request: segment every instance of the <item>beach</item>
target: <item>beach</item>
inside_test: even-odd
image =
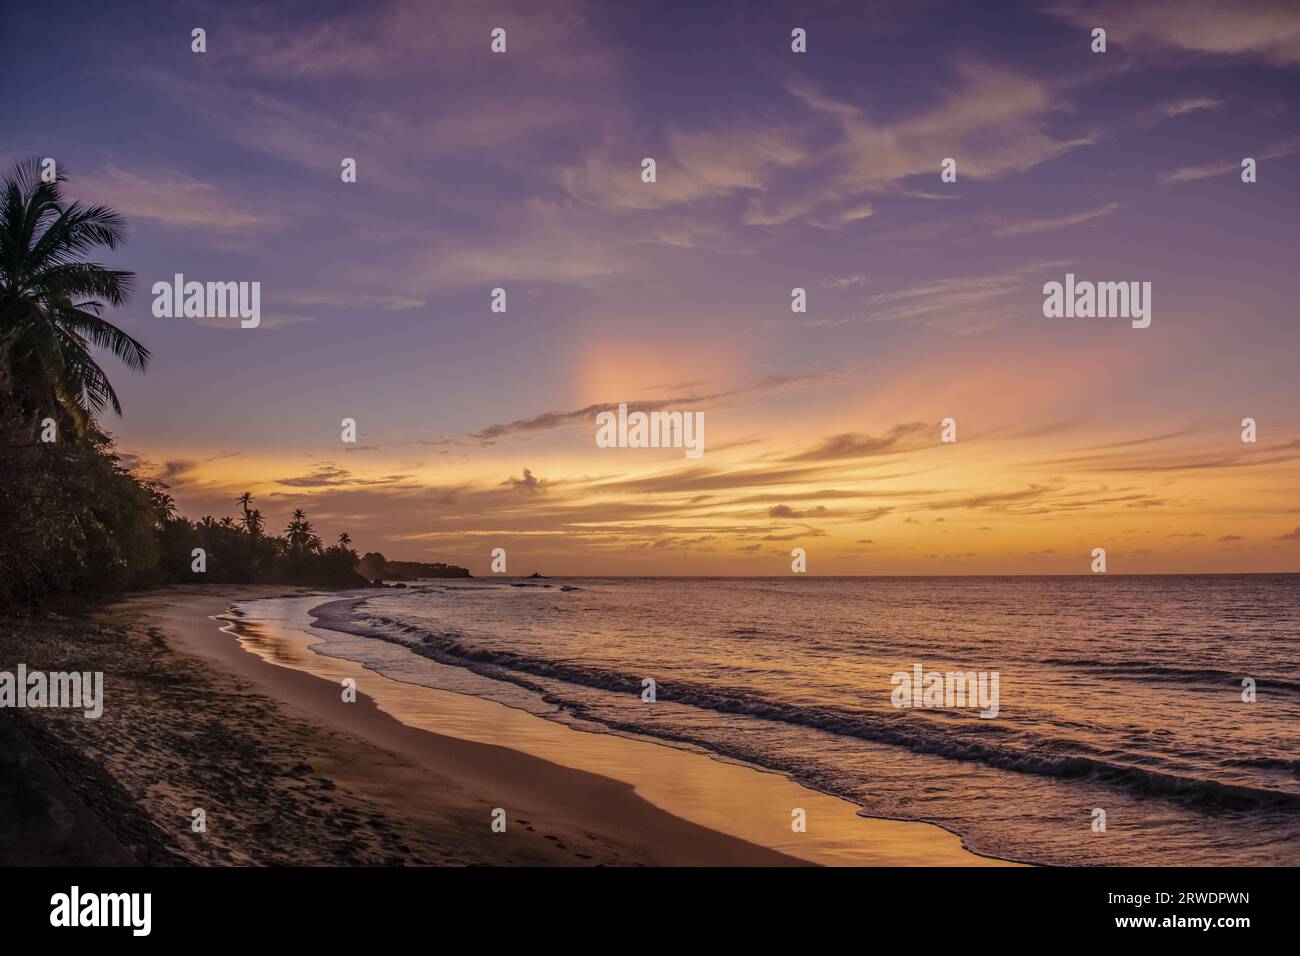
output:
[[[541,725],[470,716],[456,730],[451,706],[439,702],[427,727],[469,736],[489,722],[502,744],[632,783],[651,801],[697,823],[821,862],[857,862],[860,826],[839,814],[846,802],[871,818],[937,823],[981,856],[1048,865],[1293,865],[1300,847],[1293,740],[1300,700],[1286,637],[1300,622],[1293,575],[1092,578],[1046,576],[747,578],[623,577],[477,578],[361,592],[311,606],[289,598],[241,606],[258,632],[240,637],[248,648],[340,681],[348,672],[324,669],[330,660],[349,662],[385,708],[420,726],[426,701],[485,698],[545,719]],[[605,754],[589,734],[535,732],[556,725],[644,740],[771,770],[747,801],[725,799],[756,784],[719,785],[715,775],[692,793],[690,764],[658,767],[663,748]],[[801,806],[809,812],[808,832],[773,834],[772,816]],[[838,798],[839,803],[807,806],[807,789]],[[1243,689],[1243,674],[1259,689],[1259,705]],[[798,782],[804,790],[783,792],[772,779]],[[420,688],[395,697],[392,688]]]
[[[996,862],[963,850],[959,837],[927,823],[862,818],[848,802],[800,786],[782,775],[650,742],[578,731],[492,701],[401,684],[343,660],[300,658],[310,639],[295,643],[268,626],[244,623],[230,609],[271,598],[304,598],[309,592],[281,587],[182,586],[133,596],[86,616],[51,617],[0,636],[0,664],[104,672],[104,713],[94,721],[67,710],[26,711],[9,715],[54,772],[133,860],[150,865],[583,865],[780,866],[823,862],[902,865],[978,865]],[[709,818],[714,803],[765,808],[771,826],[758,832],[749,819],[708,827],[685,817]],[[442,720],[455,733],[438,733],[395,718],[393,710],[411,721],[412,705],[401,695],[420,694],[420,712],[433,728]],[[819,850],[807,850],[789,824],[795,807],[805,811]],[[639,785],[572,766],[595,764],[617,772],[619,763],[643,774]],[[349,703],[328,668],[354,668],[359,693]],[[494,738],[533,741],[531,753],[490,742]],[[505,830],[493,830],[493,811],[500,808]],[[40,846],[32,844],[32,862],[41,862]],[[195,830],[196,811],[202,811],[203,832]],[[325,603],[328,594],[301,603]]]

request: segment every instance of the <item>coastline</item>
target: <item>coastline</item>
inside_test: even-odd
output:
[[[965,850],[957,836],[933,823],[864,817],[856,804],[797,783],[782,773],[661,740],[551,719],[501,699],[500,690],[516,688],[483,678],[488,687],[451,690],[430,686],[402,665],[429,663],[394,644],[364,639],[369,653],[391,651],[396,667],[365,665],[335,652],[334,638],[352,639],[353,630],[340,622],[327,625],[319,616],[320,607],[350,600],[345,594],[241,603],[229,617],[229,629],[246,649],[266,660],[325,678],[331,690],[330,711],[339,714],[338,687],[348,677],[383,710],[407,725],[444,737],[497,746],[632,787],[638,795],[675,817],[808,862],[830,865],[1009,865]],[[808,822],[805,832],[792,832],[791,809],[803,809]],[[642,831],[647,839],[658,839],[653,831]]]
[[[860,818],[852,805],[767,772],[640,740],[581,731],[483,699],[393,681],[348,661],[312,653],[307,633],[291,641],[268,625],[227,615],[234,604],[290,595],[323,603],[338,596],[276,587],[181,586],[126,598],[94,615],[107,635],[106,712],[98,722],[47,712],[26,719],[39,750],[140,862],[215,864],[687,865],[758,866],[838,862],[893,865],[1000,865],[963,849],[958,837],[932,824]],[[744,821],[710,826],[683,801],[712,793],[763,807],[765,794],[781,804],[768,836]],[[803,850],[789,827],[790,787],[808,807],[810,831],[842,830],[828,838],[840,855]],[[667,789],[583,769],[590,766],[643,768],[649,759]],[[412,695],[445,733],[409,724],[402,700]],[[337,675],[353,667],[359,689],[354,703],[343,703]],[[84,763],[100,763],[113,785],[87,786]],[[493,807],[506,809],[507,832],[494,833],[489,823]],[[207,833],[192,833],[189,817],[199,806],[206,811]],[[527,752],[494,741],[529,740]],[[682,778],[691,784],[685,794],[671,792]],[[296,654],[310,654],[309,674]],[[137,812],[118,812],[123,799]]]

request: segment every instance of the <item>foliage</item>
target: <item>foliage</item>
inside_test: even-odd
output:
[[[64,202],[61,177],[46,180],[37,159],[18,164],[0,186],[0,603],[30,605],[58,595],[84,596],[189,580],[232,583],[265,582],[337,587],[363,586],[347,534],[327,549],[300,509],[283,537],[267,537],[264,520],[247,493],[239,499],[242,516],[194,522],[179,516],[163,485],[137,479],[114,452],[111,438],[100,429],[95,417],[109,410],[121,415],[121,402],[91,349],[105,349],[134,371],[145,371],[149,350],[100,315],[106,306],[121,306],[130,294],[134,276],[84,259],[94,248],[116,249],[124,239],[125,223],[111,208]],[[195,548],[205,551],[206,572],[193,571]]]

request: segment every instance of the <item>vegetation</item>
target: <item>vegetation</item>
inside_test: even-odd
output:
[[[301,510],[295,510],[292,522],[281,536],[268,536],[263,532],[260,511],[250,508],[252,497],[247,493],[238,500],[243,507],[242,524],[229,516],[218,521],[209,515],[195,522],[171,514],[158,523],[159,566],[169,569],[166,580],[223,583],[266,582],[341,588],[363,586],[369,582],[356,572],[358,554],[349,547],[351,536],[342,533],[337,544],[326,547]],[[202,572],[193,571],[193,549],[203,548],[207,568]],[[165,492],[159,492],[159,507],[166,512],[172,504]]]
[[[380,552],[367,552],[360,560],[356,568],[362,576],[371,581],[408,581],[427,578],[471,577],[469,571],[463,567],[441,563],[390,561]]]
[[[301,509],[281,536],[267,536],[262,515],[247,492],[238,501],[242,515],[194,522],[179,516],[163,484],[137,479],[114,452],[112,438],[100,428],[96,417],[109,410],[120,416],[122,407],[106,373],[92,355],[92,348],[105,349],[133,371],[145,371],[150,354],[142,344],[101,316],[106,306],[121,306],[131,295],[133,276],[84,259],[93,249],[117,249],[124,240],[124,221],[108,207],[63,202],[60,178],[44,181],[38,161],[21,162],[0,184],[0,605],[33,604],[58,595],[92,595],[183,581],[280,583],[335,587],[363,586],[348,534],[327,548]],[[195,548],[205,551],[206,571],[195,571]]]

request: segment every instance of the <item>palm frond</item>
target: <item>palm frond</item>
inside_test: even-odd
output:
[[[76,421],[89,425],[106,407],[121,415],[121,403],[103,368],[96,362],[91,349],[106,349],[130,369],[144,371],[151,354],[140,342],[101,316],[105,306],[122,306],[133,293],[134,274],[84,260],[86,252],[101,247],[116,250],[126,239],[126,221],[109,206],[62,202],[62,175],[47,183],[41,176],[41,161],[35,158],[17,163],[0,186],[0,347],[0,354],[11,376],[25,391],[24,404],[31,409],[54,400]]]
[[[58,318],[62,326],[77,333],[92,345],[107,349],[130,369],[143,372],[147,367],[150,356],[149,350],[126,332],[82,307],[59,309]]]

